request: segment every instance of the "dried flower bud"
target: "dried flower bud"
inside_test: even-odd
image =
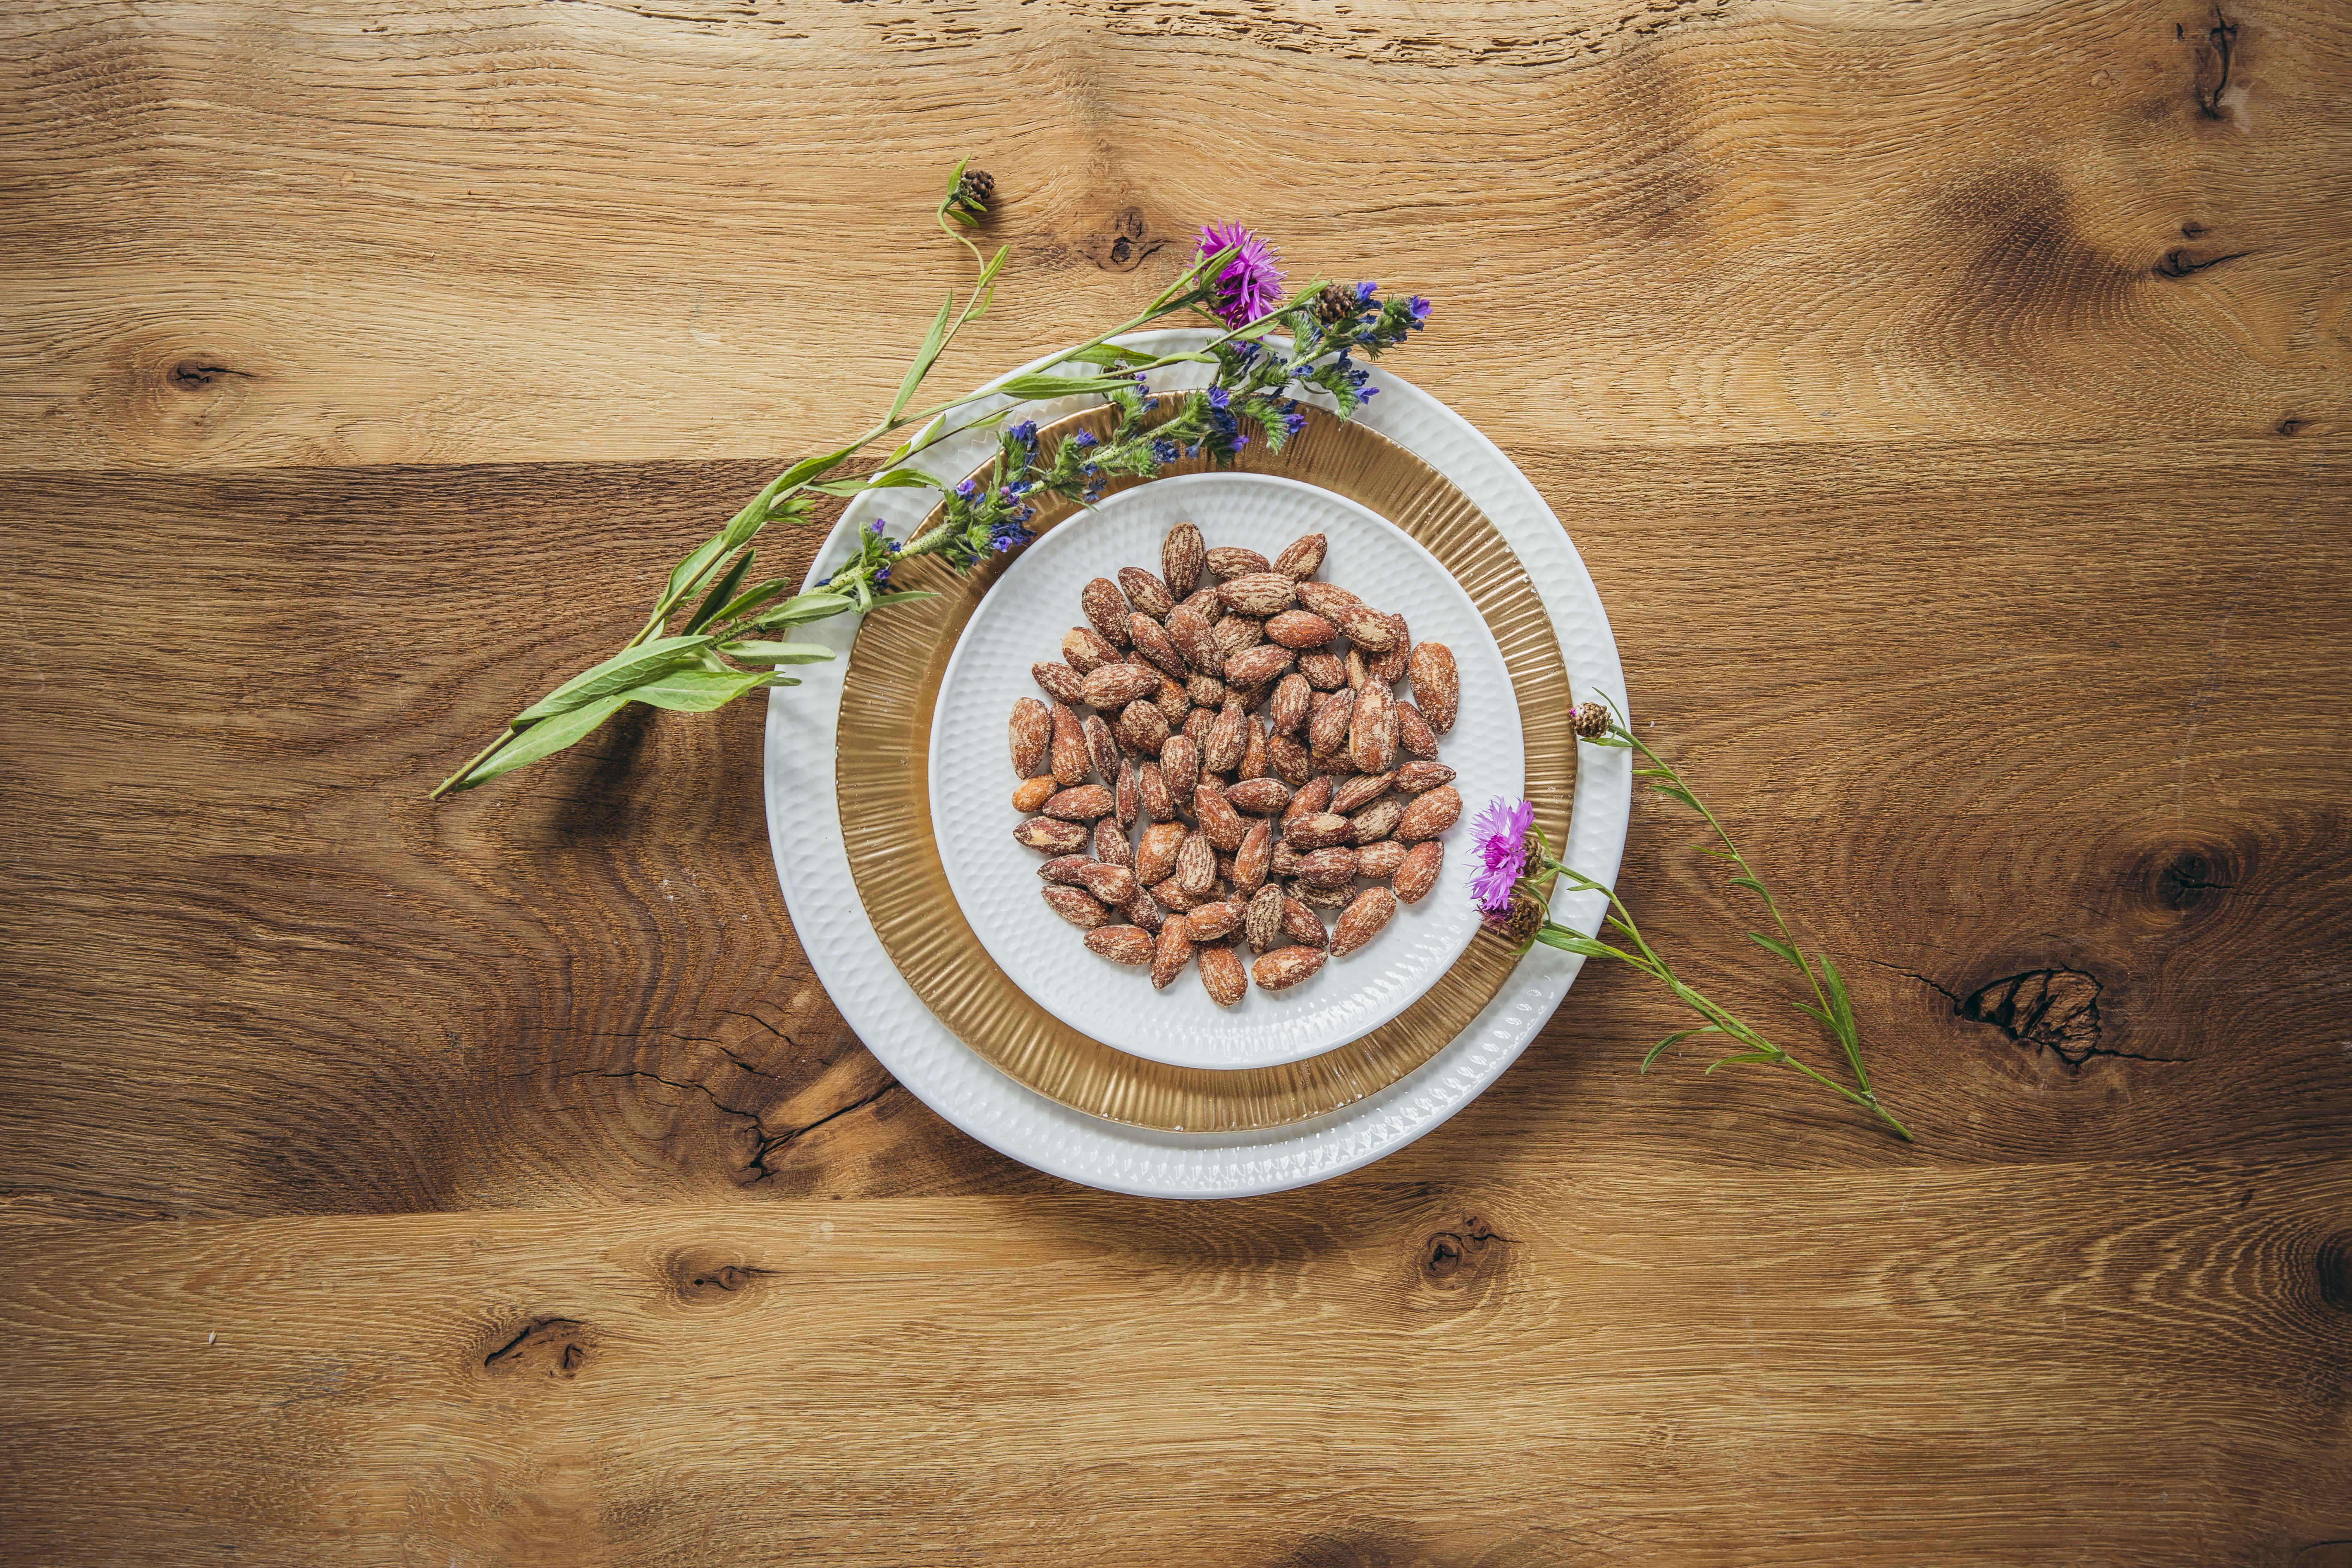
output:
[[[1581,739],[1595,739],[1607,733],[1612,724],[1612,716],[1606,705],[1597,700],[1578,704],[1572,710],[1573,731]]]

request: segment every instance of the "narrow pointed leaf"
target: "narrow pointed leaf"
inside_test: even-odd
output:
[[[699,668],[675,670],[654,676],[625,693],[628,699],[675,710],[695,712],[712,710],[771,682],[771,678],[763,672],[715,672]]]
[[[719,610],[729,603],[737,593],[756,556],[756,551],[746,551],[714,584],[684,628],[688,634],[698,632],[715,618]]]
[[[725,643],[719,646],[718,651],[740,663],[761,665],[796,664],[829,661],[835,658],[833,650],[824,645],[747,640]]]
[[[713,563],[731,547],[725,532],[705,542],[673,568],[667,578],[665,597],[673,603],[683,596]]]
[[[598,698],[536,722],[454,788],[471,789],[499,776],[541,760],[572,745],[593,731],[629,700],[625,693]]]
[[[1643,1058],[1639,1070],[1643,1073],[1649,1072],[1655,1062],[1664,1052],[1682,1040],[1702,1034],[1724,1032],[1713,1025],[1706,1025],[1671,1034],[1654,1046]]]
[[[1778,939],[1749,930],[1745,934],[1760,946],[1796,967],[1801,973],[1807,972],[1805,963],[1793,948]]]
[[[794,596],[782,605],[758,616],[751,625],[760,629],[772,629],[812,622],[846,612],[854,607],[854,601],[845,594],[821,591]]]
[[[950,289],[907,373],[889,409],[888,419],[895,421],[908,403],[944,346],[955,306],[955,296]]]
[[[781,578],[768,580],[742,593],[724,605],[712,619],[720,622],[730,620],[775,598],[786,591],[788,584]]]
[[[647,676],[688,663],[714,640],[706,635],[655,639],[617,655],[569,679],[510,721],[510,727],[518,729],[573,710],[633,685]]]
[[[1709,1065],[1705,1070],[1705,1075],[1710,1075],[1717,1068],[1724,1066],[1773,1061],[1773,1057],[1765,1052],[1751,1052],[1725,1057]]]
[[[1110,378],[1082,378],[1057,376],[1047,374],[1027,374],[1011,378],[995,388],[997,392],[1021,399],[1041,399],[1076,395],[1098,395],[1105,392]]]

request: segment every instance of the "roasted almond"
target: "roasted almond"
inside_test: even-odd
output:
[[[1157,621],[1137,612],[1129,616],[1130,639],[1135,648],[1153,666],[1169,676],[1181,679],[1191,674],[1187,660],[1171,637]]]
[[[1297,879],[1313,888],[1322,889],[1340,887],[1351,881],[1356,874],[1356,858],[1353,849],[1343,847],[1334,847],[1317,849],[1301,857],[1296,874]]]
[[[1283,918],[1285,896],[1277,885],[1267,883],[1258,889],[1246,907],[1244,924],[1244,938],[1255,952],[1264,953],[1281,944],[1284,940]]]
[[[1188,931],[1195,942],[1221,941],[1241,927],[1244,907],[1233,901],[1216,901],[1203,904],[1186,916]]]
[[[1401,793],[1416,794],[1453,782],[1456,771],[1442,763],[1432,761],[1413,760],[1403,763],[1393,772],[1394,786]],[[1407,705],[1400,704],[1401,720]]]
[[[1327,774],[1314,776],[1297,787],[1281,815],[1279,825],[1281,830],[1286,831],[1293,821],[1327,811],[1335,793],[1334,780]]]
[[[1119,714],[1116,731],[1118,742],[1140,755],[1156,757],[1161,752],[1171,737],[1169,725],[1157,705],[1150,701],[1131,701]]]
[[[1399,614],[1391,614],[1389,617],[1395,633],[1395,640],[1391,648],[1378,655],[1370,661],[1370,669],[1372,677],[1391,685],[1404,678],[1408,668],[1409,650],[1413,647],[1405,617]]]
[[[1232,612],[1262,620],[1287,609],[1297,601],[1297,584],[1288,575],[1263,570],[1221,582],[1219,589],[1220,601]]]
[[[1253,717],[1248,719],[1244,758],[1238,769],[1238,777],[1244,782],[1265,778],[1268,773],[1265,731],[1262,722]]]
[[[1222,678],[1224,654],[1210,621],[1195,612],[1190,605],[1178,605],[1167,618],[1165,631],[1170,641],[1194,674]]]
[[[1257,959],[1251,970],[1252,981],[1262,990],[1278,992],[1301,983],[1312,976],[1323,966],[1328,954],[1323,951],[1305,946],[1292,946],[1279,949]]]
[[[1411,843],[1432,838],[1451,827],[1458,821],[1462,807],[1460,794],[1449,784],[1425,793],[1413,799],[1394,828],[1394,836],[1401,840]]]
[[[1203,833],[1194,832],[1186,835],[1179,849],[1172,880],[1176,888],[1192,900],[1198,900],[1205,897],[1215,881],[1215,852],[1209,838]]]
[[[1064,856],[1075,854],[1087,846],[1091,835],[1087,828],[1076,823],[1044,817],[1033,817],[1017,826],[1013,831],[1016,840],[1027,847],[1053,856]]]
[[[1291,790],[1278,780],[1268,777],[1242,780],[1224,792],[1224,799],[1237,811],[1253,816],[1266,816],[1279,814],[1289,800]]]
[[[1119,651],[1097,632],[1087,627],[1074,627],[1064,636],[1061,647],[1064,661],[1081,677],[1105,665],[1120,662]]]
[[[1124,648],[1129,642],[1128,624],[1129,606],[1118,585],[1109,579],[1098,577],[1090,581],[1081,592],[1080,605],[1087,618],[1099,635],[1115,647]]]
[[[1263,643],[1263,623],[1255,617],[1229,613],[1217,620],[1212,627],[1213,635],[1224,658],[1229,661],[1232,657]]]
[[[1295,875],[1298,863],[1303,858],[1303,853],[1286,840],[1276,839],[1269,858],[1268,872],[1270,877],[1287,878]]]
[[[1265,882],[1274,840],[1273,825],[1263,819],[1251,824],[1239,848],[1234,852],[1230,878],[1237,891],[1243,894],[1253,894]]]
[[[1180,598],[1192,593],[1199,586],[1202,574],[1206,564],[1206,551],[1203,538],[1196,525],[1187,521],[1175,524],[1164,535],[1161,549],[1161,577],[1171,593]]]
[[[1180,810],[1190,806],[1201,773],[1201,755],[1198,742],[1192,733],[1193,719],[1201,717],[1204,710],[1196,709],[1188,718],[1183,733],[1171,737],[1160,754],[1160,768],[1171,800]]]
[[[1170,917],[1149,889],[1139,884],[1135,892],[1121,910],[1130,922],[1150,932],[1158,933]]]
[[[1202,901],[1205,896],[1196,896],[1184,890],[1173,877],[1150,887],[1149,890],[1155,900],[1170,910],[1181,913],[1190,910]]]
[[[1351,644],[1370,655],[1384,652],[1394,647],[1397,635],[1390,616],[1360,603],[1354,605],[1342,606],[1330,617],[1340,632]]]
[[[1087,704],[1102,710],[1116,712],[1130,702],[1157,694],[1159,681],[1150,669],[1122,662],[1103,666],[1084,678],[1084,695]]]
[[[1227,658],[1223,677],[1228,685],[1253,688],[1263,687],[1289,669],[1296,657],[1291,649],[1273,643],[1265,643]]]
[[[1174,874],[1177,854],[1187,832],[1182,824],[1171,821],[1154,822],[1144,830],[1132,869],[1139,880],[1147,885],[1154,885],[1166,880]]]
[[[1363,947],[1390,921],[1397,908],[1396,895],[1387,887],[1374,887],[1364,889],[1349,904],[1331,931],[1330,951],[1334,956],[1344,957]]]
[[[1132,869],[1135,862],[1133,846],[1122,826],[1113,817],[1104,817],[1095,824],[1092,844],[1096,858],[1105,863]]]
[[[1206,772],[1228,774],[1237,769],[1246,752],[1248,725],[1246,710],[1238,700],[1229,700],[1224,709],[1216,718],[1202,748],[1202,763]]]
[[[1310,753],[1310,763],[1317,773],[1328,775],[1340,782],[1354,775],[1355,769],[1344,748],[1344,739],[1341,751],[1336,753],[1315,752]]]
[[[1411,700],[1400,700],[1396,705],[1398,740],[1402,749],[1408,756],[1433,764],[1439,753],[1439,743],[1425,718]]]
[[[1385,683],[1371,681],[1355,695],[1349,732],[1349,755],[1360,773],[1378,773],[1392,767],[1396,751],[1395,699]]]
[[[1051,710],[1053,731],[1049,755],[1051,773],[1065,786],[1084,783],[1089,770],[1090,761],[1087,741],[1083,727],[1069,706],[1057,704]]]
[[[1435,887],[1443,864],[1444,846],[1434,839],[1413,846],[1393,875],[1391,884],[1401,900],[1408,904],[1417,903]]]
[[[1441,734],[1449,731],[1456,721],[1460,694],[1460,679],[1457,664],[1449,647],[1443,643],[1425,641],[1414,646],[1409,659],[1409,674],[1415,704],[1433,732]]]
[[[1195,591],[1180,601],[1180,607],[1190,610],[1202,620],[1203,624],[1213,624],[1224,611],[1213,583],[1197,587]]]
[[[1068,665],[1057,661],[1038,663],[1032,666],[1033,679],[1055,700],[1067,704],[1078,704],[1084,701],[1084,677]]]
[[[1295,592],[1300,603],[1308,610],[1337,625],[1339,612],[1349,607],[1364,607],[1364,602],[1352,592],[1330,584],[1301,579],[1296,585]]]
[[[1309,611],[1292,608],[1270,617],[1263,627],[1269,643],[1296,650],[1309,651],[1322,648],[1338,636],[1337,628],[1329,622]]]
[[[1082,885],[1081,871],[1094,861],[1082,853],[1058,856],[1043,862],[1036,869],[1041,881],[1062,885]]]
[[[1303,742],[1288,735],[1271,735],[1266,740],[1266,757],[1268,773],[1294,789],[1307,783],[1314,773],[1310,753]]]
[[[1052,738],[1053,723],[1050,710],[1034,698],[1022,697],[1014,702],[1008,724],[1008,739],[1015,774],[1024,779],[1037,774],[1045,765]]]
[[[1288,885],[1288,891],[1304,904],[1315,909],[1341,909],[1352,900],[1353,891],[1351,882],[1341,882],[1326,886],[1294,878]]]
[[[1150,934],[1134,925],[1104,925],[1087,931],[1083,941],[1086,948],[1100,956],[1118,963],[1139,966],[1150,964],[1154,955],[1154,942]]]
[[[1282,908],[1282,932],[1292,942],[1318,949],[1328,946],[1328,931],[1322,921],[1306,902],[1286,893]]]
[[[1138,767],[1136,780],[1138,803],[1141,816],[1152,824],[1166,823],[1176,815],[1174,803],[1164,777],[1161,762],[1145,761]]]
[[[1151,983],[1156,989],[1163,989],[1176,978],[1192,960],[1194,946],[1189,935],[1188,916],[1171,915],[1164,918],[1159,931],[1150,969]]]
[[[1240,959],[1229,946],[1213,944],[1195,948],[1195,957],[1203,984],[1213,1001],[1221,1006],[1230,1007],[1242,1000],[1247,990],[1247,975]]]
[[[1291,673],[1283,676],[1275,688],[1268,706],[1268,722],[1271,732],[1279,735],[1298,735],[1311,714],[1316,699],[1315,691],[1302,674]]]
[[[1336,790],[1328,807],[1335,814],[1351,816],[1388,790],[1395,775],[1393,772],[1382,772],[1351,778]]]
[[[1351,817],[1351,842],[1358,846],[1369,845],[1388,837],[1396,828],[1406,808],[1402,800],[1394,796],[1388,796],[1376,801]]]
[[[1268,572],[1272,565],[1261,553],[1241,547],[1223,546],[1207,549],[1204,558],[1208,570],[1220,583],[1243,576]]]
[[[1369,878],[1388,878],[1393,876],[1408,857],[1411,848],[1391,837],[1385,837],[1358,848],[1358,876]]]
[[[1101,714],[1091,714],[1084,721],[1082,729],[1090,765],[1106,778],[1115,778],[1121,757],[1115,730]]]
[[[1347,685],[1345,661],[1338,656],[1322,652],[1308,652],[1301,654],[1297,668],[1312,688],[1319,691],[1334,691]]]
[[[1311,753],[1331,753],[1340,752],[1348,743],[1357,697],[1353,691],[1333,691],[1324,696],[1316,706],[1307,724],[1307,742]]]
[[[1114,816],[1120,834],[1121,843],[1125,842],[1125,830],[1131,826],[1140,813],[1138,775],[1134,762],[1122,757],[1112,790],[1114,800]]]
[[[1247,826],[1223,790],[1204,784],[1195,793],[1193,804],[1201,831],[1217,849],[1228,852],[1237,850],[1247,832]]]
[[[1303,854],[1349,843],[1352,833],[1352,826],[1349,818],[1328,811],[1307,816],[1284,820],[1283,841]]]
[[[1013,793],[1012,803],[1015,810],[1026,814],[1037,812],[1060,786],[1057,780],[1048,774],[1024,780]]]
[[[1131,566],[1119,569],[1117,582],[1132,610],[1157,621],[1163,619],[1175,605],[1177,597],[1163,580],[1147,570]]]
[[[1187,679],[1183,690],[1192,706],[1221,710],[1228,694],[1222,679],[1215,676],[1196,673]]]
[[[1189,713],[1181,728],[1181,732],[1192,740],[1196,747],[1204,746],[1209,734],[1221,710],[1196,707]]]
[[[1083,930],[1091,930],[1107,922],[1108,913],[1091,894],[1080,888],[1065,886],[1048,886],[1041,890],[1045,900],[1056,914]]]
[[[1160,671],[1159,688],[1153,700],[1160,710],[1171,732],[1181,726],[1192,706],[1184,685]]]
[[[1079,885],[1109,907],[1122,905],[1130,899],[1139,886],[1130,868],[1097,860],[1087,862],[1077,873]]]
[[[1316,533],[1301,537],[1285,548],[1273,563],[1272,569],[1296,580],[1310,577],[1321,567],[1327,552],[1328,542],[1325,534]]]
[[[1088,784],[1063,789],[1049,799],[1044,808],[1044,816],[1064,821],[1091,823],[1112,813],[1115,808],[1113,791],[1100,784]]]

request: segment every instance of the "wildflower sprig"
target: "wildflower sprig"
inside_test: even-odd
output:
[[[1639,1069],[1646,1074],[1665,1052],[1685,1040],[1706,1035],[1722,1036],[1739,1048],[1709,1064],[1706,1075],[1725,1066],[1753,1065],[1790,1068],[1874,1114],[1907,1142],[1913,1134],[1876,1097],[1863,1060],[1858,1028],[1844,984],[1826,952],[1807,954],[1798,944],[1771,891],[1685,780],[1625,724],[1613,704],[1586,703],[1576,710],[1578,733],[1588,744],[1638,751],[1650,765],[1635,771],[1653,789],[1697,813],[1717,840],[1694,847],[1734,868],[1729,885],[1760,900],[1778,935],[1747,931],[1748,938],[1805,976],[1815,1001],[1795,1005],[1827,1029],[1846,1058],[1855,1083],[1851,1088],[1806,1063],[1682,980],[1643,935],[1632,913],[1612,888],[1559,860],[1526,810],[1496,801],[1477,824],[1486,870],[1472,885],[1490,923],[1509,933],[1520,952],[1538,942],[1580,955],[1621,961],[1656,980],[1704,1021],[1667,1036],[1648,1051]],[[1601,893],[1610,909],[1597,932],[1588,935],[1550,919],[1546,890],[1556,878],[1575,889]],[[1601,939],[1612,932],[1624,945]]]
[[[1313,304],[1332,289],[1316,279],[1286,305],[1270,247],[1238,225],[1205,228],[1192,261],[1137,313],[1050,358],[1050,368],[926,407],[913,406],[923,382],[961,330],[988,309],[1010,248],[986,256],[961,230],[981,226],[995,190],[990,176],[958,163],[933,214],[939,228],[968,247],[982,268],[961,305],[950,289],[879,421],[835,450],[799,461],[770,482],[728,524],[674,565],[640,629],[614,656],[564,682],[509,720],[499,734],[430,793],[434,798],[475,786],[573,745],[628,703],[704,711],[770,686],[796,684],[781,668],[833,658],[825,646],[775,640],[774,633],[840,614],[862,614],[932,595],[894,588],[893,573],[908,558],[935,554],[960,572],[1027,542],[1041,493],[1090,505],[1116,478],[1150,479],[1181,458],[1207,453],[1225,464],[1249,442],[1240,418],[1256,418],[1276,451],[1305,423],[1288,394],[1308,386],[1329,392],[1346,418],[1373,392],[1350,353],[1373,356],[1423,323],[1426,300],[1382,300],[1364,284],[1339,321],[1318,315]],[[807,593],[793,595],[781,577],[748,585],[759,533],[771,523],[810,524],[821,495],[854,500],[876,489],[940,485],[913,460],[964,428],[1001,426],[989,475],[948,491],[941,523],[913,540],[895,540],[881,521],[856,533],[852,554]],[[1076,436],[1044,454],[1034,422],[1005,424],[1007,406],[959,425],[950,417],[978,401],[1037,399],[1100,395],[1120,414],[1109,438]],[[1222,329],[1201,349],[1149,355],[1112,342],[1168,316],[1204,315]],[[1202,392],[1152,393],[1152,374],[1181,363],[1210,365],[1213,384]],[[912,426],[873,474],[838,476],[844,465],[872,444]],[[1267,340],[1286,331],[1295,342],[1279,352]]]

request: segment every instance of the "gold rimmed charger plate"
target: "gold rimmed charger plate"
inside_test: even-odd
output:
[[[1400,1080],[1455,1038],[1496,996],[1517,962],[1505,943],[1483,932],[1428,993],[1391,1022],[1348,1046],[1283,1066],[1227,1070],[1179,1068],[1132,1056],[1090,1039],[1041,1008],[991,961],[951,895],[929,822],[928,762],[934,699],[964,625],[1007,563],[1000,557],[964,575],[925,557],[897,568],[892,586],[938,595],[863,623],[845,669],[836,763],[837,801],[853,881],[887,953],[920,1000],[964,1045],[1027,1088],[1088,1115],[1166,1131],[1241,1131],[1283,1125],[1336,1110]],[[1375,433],[1310,408],[1307,426],[1277,455],[1253,441],[1235,467],[1311,483],[1377,511],[1429,549],[1466,591],[1496,639],[1510,675],[1524,731],[1528,796],[1550,843],[1565,843],[1574,766],[1570,687],[1548,615],[1513,551],[1481,510],[1426,462]],[[1100,407],[1041,430],[1045,449],[1080,430],[1108,435],[1117,411]],[[1031,524],[1041,534],[1079,510],[1049,497]],[[1204,458],[1169,466],[1163,475],[1212,470]],[[1046,658],[1063,628],[1040,629]]]

